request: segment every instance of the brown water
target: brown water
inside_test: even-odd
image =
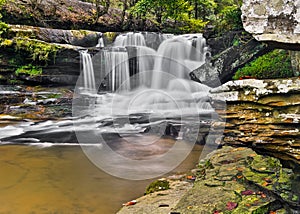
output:
[[[63,214],[90,213],[105,214],[116,213],[121,207],[124,202],[134,199],[143,195],[146,187],[152,181],[133,181],[120,179],[109,175],[105,173],[93,165],[86,157],[83,153],[80,147],[60,147],[41,148],[29,146],[3,145],[0,148],[0,213],[23,214],[36,214],[51,213]],[[198,161],[202,147],[197,145],[188,157],[173,173],[183,172],[194,167]]]

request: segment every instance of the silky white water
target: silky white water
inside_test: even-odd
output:
[[[111,114],[124,115],[138,113],[165,114],[165,116],[188,115],[193,113],[206,114],[214,111],[209,102],[209,93],[210,87],[190,80],[189,73],[204,64],[206,57],[209,53],[206,41],[201,34],[189,34],[176,36],[172,35],[158,36],[160,43],[157,50],[147,46],[147,42],[145,38],[150,38],[151,34],[133,33],[131,32],[117,36],[112,47],[103,49],[90,60],[87,52],[82,52],[83,62],[83,70],[84,86],[88,89],[96,87],[91,73],[92,67],[102,68],[94,71],[96,77],[99,72],[102,79],[96,81],[101,82],[104,78],[106,82],[106,92],[99,95],[94,94],[96,101],[93,110],[98,115],[113,115]]]

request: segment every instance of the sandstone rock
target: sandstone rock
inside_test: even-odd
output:
[[[227,83],[217,88],[211,90],[212,94],[212,98],[217,106],[217,100],[227,101],[227,111],[219,111],[220,116],[226,121],[223,144],[236,145],[242,145],[254,148],[255,150],[264,152],[289,162],[289,164],[300,164],[300,152],[299,148],[300,142],[299,122],[300,118],[300,78],[292,78],[290,79],[264,80],[253,79],[233,81]]]
[[[199,168],[202,169],[199,173],[193,188],[187,192],[175,207],[174,212],[189,214],[196,213],[225,213],[231,210],[231,213],[268,213],[271,211],[279,210],[288,212],[292,212],[299,209],[299,195],[300,193],[296,183],[297,175],[289,169],[283,168],[278,159],[259,155],[249,148],[235,148],[226,146],[221,149],[217,150],[211,154],[207,159],[200,162]],[[233,204],[238,206],[228,206]]]
[[[299,1],[281,0],[272,1],[260,0],[253,1],[249,0],[244,0],[242,7],[242,14],[243,24],[246,31],[254,35],[255,38],[259,41],[269,41],[274,43],[279,47],[284,47],[296,50],[300,50],[300,10]]]

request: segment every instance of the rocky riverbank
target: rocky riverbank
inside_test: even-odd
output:
[[[251,149],[247,148],[237,148],[225,146],[221,149],[217,150],[209,155],[206,159],[201,161],[197,169],[193,170],[196,180],[192,188],[186,180],[186,176],[181,176],[178,181],[167,180],[171,183],[170,189],[149,194],[138,199],[136,204],[131,206],[127,206],[121,209],[120,213],[124,214],[129,213],[172,213],[176,214],[203,213],[238,213],[299,213],[300,208],[299,203],[300,201],[299,172],[283,167],[278,159],[271,157],[258,154]],[[174,196],[179,193],[179,198]]]
[[[224,133],[223,144],[250,147],[262,153],[267,153],[280,159],[291,165],[295,164],[299,165],[300,158],[299,141],[300,137],[299,130],[300,108],[300,78],[291,78],[289,79],[264,80],[250,79],[246,80],[232,81],[212,90],[212,98],[215,100],[221,99],[226,101],[227,110],[219,113],[226,123]],[[217,102],[214,103],[217,107]]]

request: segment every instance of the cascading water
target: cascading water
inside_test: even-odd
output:
[[[145,38],[144,37],[142,33],[136,33],[130,32],[126,34],[122,34],[118,36],[117,37],[114,43],[114,46],[117,47],[134,46],[146,46]]]
[[[85,95],[75,101],[73,113],[74,117],[82,118],[82,122],[78,124],[78,140],[83,145],[90,143],[100,144],[98,150],[83,147],[84,151],[93,163],[105,171],[119,177],[133,179],[147,179],[157,177],[168,172],[184,160],[194,147],[194,143],[199,139],[199,128],[203,125],[207,128],[212,120],[217,119],[215,112],[210,103],[209,92],[211,88],[205,85],[188,79],[190,72],[202,65],[205,61],[207,50],[203,37],[199,34],[176,36],[166,36],[165,40],[160,44],[157,50],[147,46],[143,33],[128,33],[117,37],[113,47],[106,47],[93,57],[95,73],[101,72],[100,78],[107,80],[107,90],[97,94],[92,94],[93,98],[89,101]],[[155,148],[159,147],[156,143],[166,135],[172,136],[178,140],[167,152],[161,155],[154,152]],[[123,140],[128,148],[129,155],[125,157],[118,153],[118,146],[111,136]],[[205,134],[206,142],[213,142],[217,136],[214,131],[213,135]],[[149,156],[138,155],[147,148],[151,148]],[[126,163],[126,167],[119,167],[121,163]],[[142,140],[150,136],[152,140]],[[139,156],[139,160],[132,158],[134,156]]]
[[[93,67],[92,58],[90,54],[89,54],[87,50],[85,50],[80,52],[82,64],[82,70],[84,83],[83,85],[85,90],[89,90],[92,91],[96,90],[95,82],[94,71]]]
[[[189,34],[177,36],[169,35],[158,37],[162,41],[157,51],[151,48],[146,46],[147,43],[142,33],[126,33],[118,36],[115,41],[112,47],[107,47],[101,50],[99,56],[101,57],[93,60],[96,64],[101,64],[101,77],[106,79],[107,83],[106,91],[115,92],[113,100],[108,95],[104,100],[103,96],[97,103],[101,113],[106,112],[103,108],[117,108],[116,112],[120,114],[126,114],[142,112],[173,112],[179,108],[188,113],[190,112],[189,108],[197,106],[204,112],[212,110],[207,98],[208,92],[210,88],[202,84],[194,82],[189,79],[189,73],[203,64],[206,56],[209,52],[202,34]],[[92,79],[88,55],[86,52],[82,52],[84,72],[85,87],[94,89],[95,85],[91,79]],[[114,106],[108,106],[106,102],[114,102]],[[134,72],[130,69],[135,68]],[[96,68],[96,74],[99,72]]]
[[[201,107],[202,113],[213,110],[207,100],[207,95],[210,88],[204,85],[189,80],[189,73],[204,63],[206,54],[208,52],[205,40],[201,34],[190,34],[177,36],[169,35],[159,37],[162,41],[157,51],[151,48],[146,46],[146,41],[142,33],[128,33],[119,35],[116,39],[112,47],[101,50],[100,59],[95,61],[101,62],[103,68],[101,72],[105,72],[105,78],[108,82],[107,91],[115,92],[113,98],[109,96],[103,95],[97,103],[100,115],[100,113],[108,112],[104,109],[114,108],[118,114],[128,114],[142,112],[168,112],[174,115],[174,110],[179,109],[189,114],[191,108]],[[132,60],[135,67],[135,72],[131,71],[130,60]],[[113,106],[109,106],[106,102],[114,102]],[[105,100],[103,96],[106,96]]]
[[[151,84],[152,72],[155,60],[156,51],[151,48],[143,46],[137,46],[137,51],[136,56],[137,54],[138,73],[137,75],[138,77],[138,81],[137,86],[140,86],[151,87]]]
[[[110,91],[116,91],[116,90],[124,92],[130,90],[129,70],[128,57],[128,53],[124,50],[116,49],[112,49],[110,50],[104,50],[103,53],[103,59],[105,63],[105,67],[104,68],[107,73],[107,77],[110,83],[109,87]]]
[[[97,48],[101,48],[105,47],[103,37],[100,37],[98,40],[98,44],[96,46]]]

